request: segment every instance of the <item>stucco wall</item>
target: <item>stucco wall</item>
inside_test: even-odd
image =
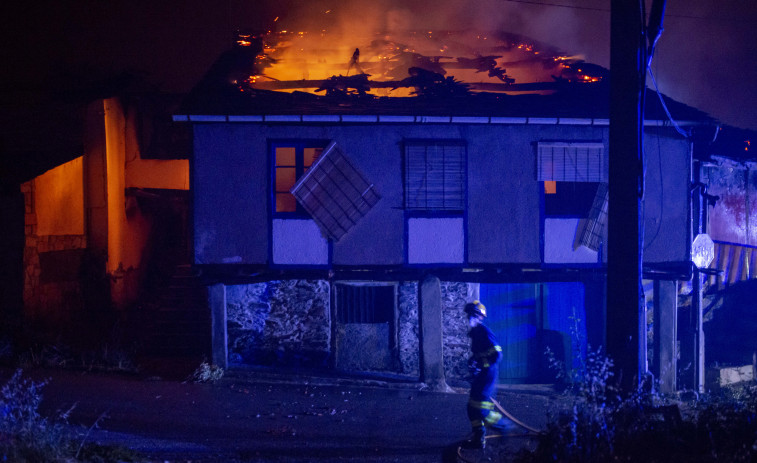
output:
[[[403,206],[402,141],[408,139],[463,140],[467,143],[467,212],[464,225],[468,261],[462,265],[493,264],[538,264],[541,258],[540,185],[535,176],[535,143],[544,140],[600,141],[605,144],[605,156],[609,155],[607,126],[571,126],[559,124],[496,125],[492,124],[457,124],[285,125],[230,123],[194,124],[195,148],[193,168],[195,220],[195,262],[201,264],[266,264],[270,262],[270,165],[268,141],[303,139],[334,141],[351,161],[375,187],[382,198],[349,233],[332,245],[332,265],[406,265],[406,226]],[[669,129],[655,128],[646,131],[645,258],[649,262],[679,262],[687,258],[688,189],[690,174],[689,143],[671,135]]]

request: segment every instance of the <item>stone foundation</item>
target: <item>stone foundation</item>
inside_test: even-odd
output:
[[[327,366],[330,353],[331,335],[329,306],[330,298],[329,282],[321,280],[284,280],[257,284],[226,286],[229,362],[233,364],[245,364],[275,366],[292,366],[323,367]]]
[[[332,366],[332,349],[331,290],[329,282],[322,280],[285,280],[226,287],[229,362],[233,364],[294,367],[299,366],[328,368]],[[467,360],[470,354],[466,320],[461,308],[471,299],[471,284],[456,282],[441,282],[444,359],[445,376],[455,384],[462,384],[467,374]],[[393,373],[413,377],[420,377],[420,355],[418,301],[418,282],[399,282],[397,294],[397,346],[395,359],[377,359],[375,364],[361,365],[360,371],[387,371],[387,365],[395,365]],[[336,327],[356,338],[366,327],[358,324]],[[362,346],[365,340],[356,339]]]

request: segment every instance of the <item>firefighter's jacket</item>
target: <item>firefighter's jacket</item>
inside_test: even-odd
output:
[[[502,350],[491,330],[483,324],[479,324],[470,330],[468,335],[471,339],[472,360],[474,360],[480,370],[475,375],[471,384],[470,399],[477,402],[489,402],[490,397],[494,395],[498,374],[498,369],[499,363],[502,357]]]

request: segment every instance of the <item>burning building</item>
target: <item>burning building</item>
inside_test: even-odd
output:
[[[420,379],[435,384],[461,382],[465,374],[466,329],[460,309],[465,301],[481,298],[490,309],[490,325],[503,343],[505,360],[500,379],[507,382],[542,381],[548,375],[543,353],[547,347],[569,363],[584,354],[588,345],[604,345],[608,185],[608,71],[512,34],[484,34],[423,31],[381,36],[332,37],[329,32],[278,32],[245,37],[202,80],[174,120],[191,125],[195,139],[192,160],[194,269],[208,285],[213,329],[213,360],[219,364],[301,366]],[[649,94],[644,137],[650,147],[645,194],[645,275],[658,281],[656,301],[669,301],[662,310],[675,313],[676,281],[691,278],[692,143],[673,129],[658,99]],[[703,130],[715,122],[698,110],[664,99],[673,116],[686,128]],[[243,55],[256,57],[248,78],[235,65]],[[676,358],[663,356],[656,368],[674,368]]]

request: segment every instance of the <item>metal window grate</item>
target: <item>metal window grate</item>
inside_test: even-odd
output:
[[[460,211],[464,209],[465,177],[465,146],[459,143],[430,142],[432,143],[413,142],[405,144],[405,205],[406,209],[425,210]]]
[[[582,229],[580,231],[580,237],[578,241],[578,245],[582,245],[597,252],[602,241],[602,235],[607,221],[608,203],[608,193],[609,191],[607,183],[600,183],[587,219],[585,219]]]
[[[337,318],[340,323],[391,323],[394,315],[394,287],[390,286],[338,284],[336,290]]]
[[[537,181],[597,182],[607,182],[604,165],[604,145],[600,143],[550,142],[539,142],[537,150]]]
[[[313,218],[327,237],[338,240],[343,236],[379,201],[380,197],[373,186],[355,168],[332,141],[314,163],[292,188],[291,192],[302,206]]]

